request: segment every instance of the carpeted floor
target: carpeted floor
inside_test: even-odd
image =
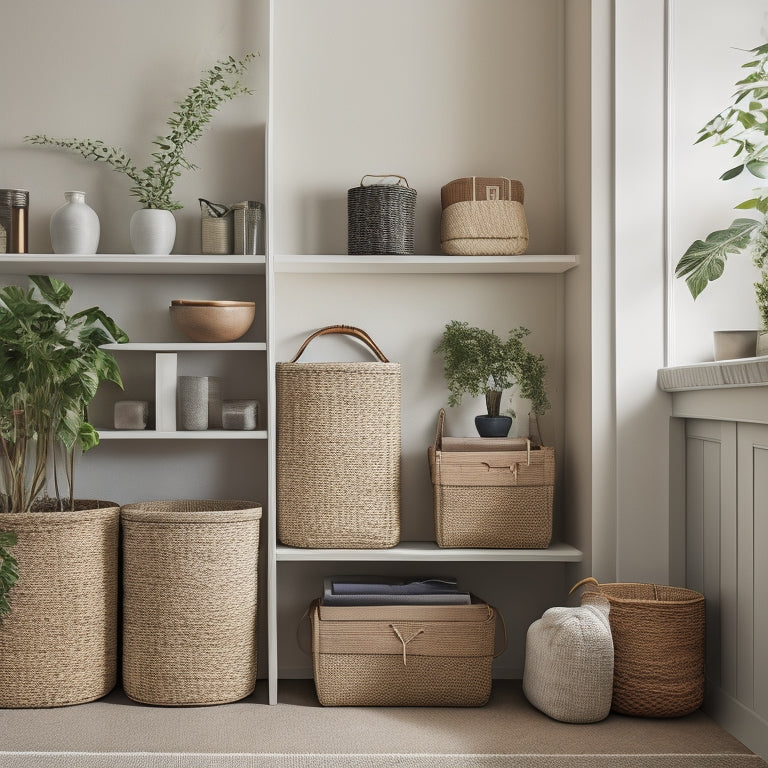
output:
[[[768,765],[700,712],[675,720],[650,720],[612,715],[601,723],[582,725],[559,724],[535,710],[524,699],[519,681],[495,681],[492,699],[486,707],[474,709],[418,708],[323,708],[317,704],[311,681],[280,681],[280,704],[267,706],[265,685],[261,682],[254,697],[224,706],[193,708],[156,708],[133,703],[118,690],[99,702],[73,707],[39,710],[0,710],[0,767],[5,768],[407,768],[608,768],[701,767],[760,768]]]

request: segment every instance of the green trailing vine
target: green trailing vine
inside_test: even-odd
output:
[[[9,549],[17,544],[17,539],[16,534],[8,531],[0,531],[0,623],[2,623],[3,618],[10,613],[9,594],[19,577],[18,564],[16,560],[10,552]]]
[[[213,112],[224,102],[251,91],[238,80],[256,54],[250,53],[238,60],[231,57],[217,61],[205,74],[198,84],[191,89],[165,123],[171,130],[164,136],[158,136],[152,142],[158,149],[151,153],[152,162],[141,170],[121,147],[111,146],[100,140],[71,138],[59,139],[42,134],[27,136],[23,139],[31,144],[51,146],[80,154],[83,158],[105,163],[115,171],[125,174],[133,183],[130,191],[145,207],[172,210],[183,208],[180,203],[171,199],[175,182],[183,170],[193,170],[197,167],[186,159],[185,150],[199,139],[212,117]]]
[[[505,341],[493,331],[470,326],[467,322],[451,321],[446,326],[435,352],[444,355],[444,373],[450,393],[449,406],[458,406],[464,394],[476,397],[485,394],[488,416],[499,416],[501,393],[517,384],[521,396],[530,401],[532,411],[539,416],[550,407],[544,384],[547,369],[542,356],[530,353],[523,340],[531,332],[523,327],[511,329]]]

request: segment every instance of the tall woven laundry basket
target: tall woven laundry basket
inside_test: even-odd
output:
[[[136,701],[149,704],[175,706],[219,704],[243,699],[254,690],[257,670],[256,643],[258,550],[261,507],[250,501],[186,500],[145,502],[121,507],[123,538],[123,684],[126,694]]]
[[[277,535],[284,545],[308,548],[390,548],[400,541],[401,366],[389,361],[365,331],[350,326],[336,325],[320,329],[306,339],[292,361],[276,363],[277,417]],[[363,342],[378,360],[370,362],[297,362],[307,346],[314,338],[327,334],[349,335]]]
[[[686,588],[642,583],[598,583],[593,577],[580,581],[570,592],[583,585],[588,585],[582,596],[582,603],[588,602],[595,593],[602,595],[610,602],[609,618],[614,646],[614,674],[612,710],[621,714],[648,717],[678,717],[692,713],[703,704],[705,681],[705,597],[700,593]]]

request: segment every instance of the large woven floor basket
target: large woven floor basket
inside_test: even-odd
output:
[[[381,608],[381,619],[355,619],[356,608],[349,608],[350,620],[322,620],[322,608],[316,601],[311,607],[313,665],[316,690],[320,704],[327,706],[480,706],[487,703],[491,693],[496,617],[494,609],[486,605],[449,606],[474,614],[482,612],[481,616],[468,616],[460,620],[423,620],[386,615],[396,613],[398,606]]]
[[[123,686],[129,698],[148,704],[178,706],[218,704],[242,699],[254,690],[257,670],[256,643],[258,550],[261,508],[251,501],[150,501],[121,508],[123,537]]]
[[[277,531],[282,544],[308,548],[390,548],[400,541],[401,366],[388,361],[365,331],[347,326],[329,326],[315,332],[305,341],[292,361],[276,364],[277,414]],[[297,362],[311,340],[325,333],[350,335],[364,342],[378,358],[373,362]]]
[[[582,602],[586,602],[596,592],[606,597],[611,605],[609,617],[614,646],[614,678],[612,710],[621,714],[648,717],[678,717],[692,713],[703,704],[705,681],[705,598],[701,593],[685,588],[639,583],[613,583],[601,584],[590,578],[578,583],[575,588],[584,584],[590,585],[582,596]]]
[[[103,507],[73,512],[43,512],[0,514],[0,529],[15,531],[19,539],[12,552],[18,563],[20,577],[10,594],[11,612],[0,626],[0,708],[51,707],[84,703],[105,696],[116,685],[119,527],[119,507],[110,502],[92,502]]]

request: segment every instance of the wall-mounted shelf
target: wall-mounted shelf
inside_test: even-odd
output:
[[[163,352],[199,352],[212,351],[243,352],[266,351],[266,342],[238,342],[216,343],[176,342],[130,342],[128,343],[113,343],[102,345],[102,349],[113,351]]]
[[[567,544],[555,543],[546,549],[486,549],[464,548],[441,548],[434,542],[403,542],[391,549],[304,549],[277,545],[275,558],[279,561],[364,561],[388,562],[406,561],[429,562],[580,562],[584,556],[581,551]]]
[[[263,274],[265,270],[265,256],[175,255],[99,254],[90,255],[20,254],[1,254],[0,259],[0,272],[7,274],[42,274],[55,273],[78,274]]]
[[[267,434],[266,430],[203,430],[187,431],[183,430],[173,431],[138,430],[119,430],[97,427],[101,440],[267,440]]]
[[[578,266],[579,259],[578,255],[534,255],[524,254],[517,256],[484,256],[468,257],[437,255],[417,255],[411,256],[389,255],[280,255],[275,258],[275,271],[286,273],[346,273],[350,274],[373,273],[414,274],[420,273],[463,274],[469,273],[478,274],[508,273],[513,274],[555,274],[564,272]]]

